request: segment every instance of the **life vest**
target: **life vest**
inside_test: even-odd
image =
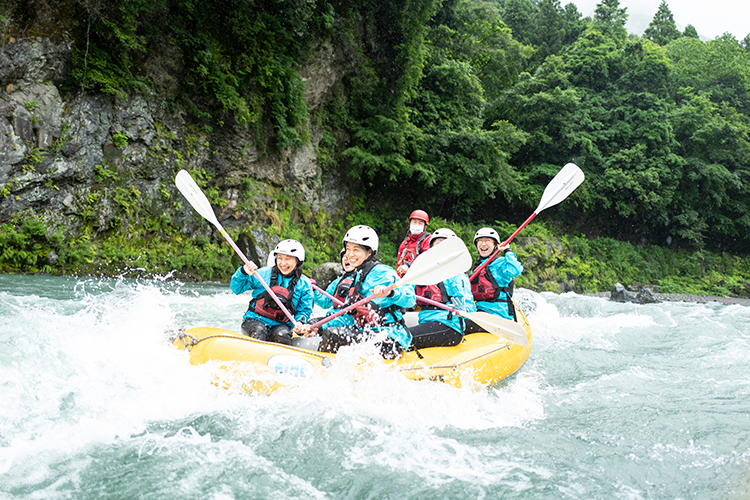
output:
[[[370,301],[349,312],[359,328],[376,327],[384,323],[387,314],[391,314],[392,318],[398,322],[394,312],[401,309],[400,307],[393,305],[383,308]],[[360,266],[356,272],[358,278],[355,285],[350,287],[345,303],[347,306],[366,297],[362,292],[362,287],[365,280],[370,271],[378,264],[374,261],[368,260]]]
[[[332,296],[341,302],[345,302],[348,296],[349,292],[354,280],[354,274],[356,273],[350,271],[349,273],[345,273],[342,277],[338,284]],[[335,302],[334,303],[334,308],[339,308]]]
[[[267,318],[273,320],[283,323],[289,321],[285,314],[268,292],[264,290],[263,292],[251,300],[249,304],[249,309],[259,315]],[[292,315],[295,313],[293,302],[294,289],[299,278],[295,275],[290,281],[288,287],[279,286],[280,281],[278,268],[274,266],[271,272],[270,287],[273,292]]]
[[[402,243],[405,244],[403,249],[398,257],[396,266],[397,268],[406,263],[410,264],[419,255],[423,253],[422,244],[425,239],[430,236],[430,233],[422,232],[417,239],[411,239],[411,234],[407,234]]]
[[[419,285],[415,286],[415,294],[422,297],[445,304],[450,304],[452,300],[447,291],[443,282],[439,282],[438,284],[430,285]],[[442,309],[437,306],[425,303],[421,303],[419,306],[421,310]],[[448,310],[448,320],[453,320],[453,312]],[[462,332],[464,327],[462,319],[461,326]]]
[[[432,285],[419,285],[415,286],[415,294],[422,297],[445,304],[451,304],[451,298],[448,293],[443,282]],[[424,303],[420,305],[420,309],[436,309],[439,307]]]
[[[500,287],[491,272],[489,262],[470,282],[472,294],[475,301],[496,302],[507,302],[508,312],[517,321],[515,309],[513,304],[512,297],[515,281],[513,277],[506,287]],[[505,293],[505,298],[500,299],[500,293]],[[479,259],[473,268],[476,268],[480,263]]]

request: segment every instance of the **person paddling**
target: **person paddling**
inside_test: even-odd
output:
[[[408,329],[413,337],[412,346],[417,349],[441,346],[455,346],[461,342],[464,332],[464,318],[436,306],[418,302],[420,309],[418,318],[419,324]],[[465,312],[475,312],[476,310],[468,277],[465,273],[461,273],[435,285],[423,286],[419,285],[415,287],[416,297],[422,297],[445,304]],[[442,228],[435,231],[430,237],[430,248],[450,238],[458,237],[453,230]]]
[[[429,216],[424,210],[414,210],[409,217],[409,231],[404,239],[401,243],[398,250],[396,268],[399,277],[403,277],[416,257],[429,248],[429,244],[430,234],[426,232],[426,228],[429,223]]]
[[[252,299],[241,324],[242,333],[259,340],[291,345],[292,332],[300,329],[312,314],[313,306],[313,294],[311,281],[301,273],[305,258],[304,247],[297,240],[287,239],[278,243],[273,252],[275,261],[274,265],[261,268],[251,261],[236,270],[230,281],[230,288],[237,295],[247,291],[252,291]],[[294,324],[289,320],[255,276],[254,272],[270,285],[271,289],[295,318]]]
[[[494,314],[507,319],[515,319],[515,311],[512,301],[514,278],[522,273],[523,267],[515,255],[510,249],[510,244],[500,248],[501,252],[491,260],[471,282],[471,290],[478,310]],[[480,228],[475,234],[474,241],[479,257],[472,269],[476,269],[492,255],[501,243],[498,233],[491,227]],[[471,321],[467,321],[466,328],[466,333],[472,333],[483,329]]]
[[[390,267],[377,262],[376,258],[379,244],[378,234],[370,227],[363,224],[350,228],[344,236],[345,256],[355,269],[354,278],[346,295],[345,304],[351,304],[373,293],[377,297],[364,305],[357,307],[350,313],[339,316],[326,323],[321,335],[322,339],[318,350],[324,352],[337,352],[341,346],[364,342],[373,337],[377,338],[381,354],[386,359],[396,358],[410,345],[411,335],[404,325],[401,309],[413,307],[416,302],[413,285],[406,285],[396,288],[386,295],[386,289],[398,280],[397,273]]]

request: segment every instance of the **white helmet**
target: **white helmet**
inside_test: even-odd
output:
[[[484,237],[491,238],[497,242],[497,244],[502,243],[498,234],[494,229],[487,227],[478,229],[476,232],[473,241],[475,245],[477,240]]]
[[[305,251],[302,245],[298,241],[291,239],[286,239],[277,244],[273,252],[275,263],[275,257],[280,254],[290,256],[296,257],[301,264],[305,259]]]
[[[348,230],[343,239],[343,243],[350,242],[369,248],[375,253],[378,251],[379,238],[375,230],[368,226],[364,225],[357,225]]]
[[[432,246],[433,242],[439,239],[447,238],[452,237],[457,237],[456,233],[452,230],[447,228],[441,228],[434,231],[431,236],[430,241],[430,246]]]
[[[266,265],[269,267],[273,267],[275,264],[276,259],[275,258],[275,252],[273,251],[271,251],[268,256]]]

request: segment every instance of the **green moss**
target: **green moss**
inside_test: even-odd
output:
[[[128,144],[129,139],[127,135],[123,132],[119,131],[115,131],[113,134],[113,145],[119,149],[124,149]]]

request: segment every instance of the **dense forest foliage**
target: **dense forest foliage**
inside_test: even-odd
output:
[[[417,206],[445,219],[462,223],[520,222],[531,213],[547,183],[568,160],[580,165],[588,181],[549,217],[572,233],[690,249],[710,249],[746,253],[750,243],[750,35],[740,42],[729,34],[702,42],[691,25],[680,33],[664,1],[642,37],[626,33],[627,10],[616,0],[601,0],[592,18],[584,18],[573,4],[562,6],[559,0],[103,0],[3,0],[3,17],[34,30],[70,32],[74,45],[74,67],[68,89],[91,89],[121,96],[154,88],[204,128],[226,123],[256,131],[257,142],[265,149],[297,148],[308,140],[309,121],[321,124],[325,132],[317,155],[324,168],[347,173],[353,179],[363,179],[359,204],[380,231],[403,231],[403,217]],[[321,40],[333,40],[351,67],[342,92],[314,117],[306,109],[298,66]]]

